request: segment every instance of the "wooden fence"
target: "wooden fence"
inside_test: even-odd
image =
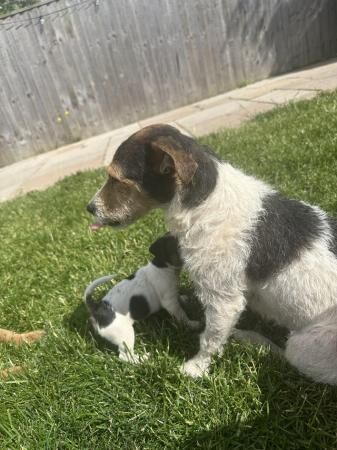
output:
[[[337,54],[337,0],[54,0],[0,20],[0,166],[124,125],[148,116],[190,103],[231,89],[237,86],[329,58]]]

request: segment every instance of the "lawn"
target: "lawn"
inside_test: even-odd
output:
[[[128,229],[116,232],[106,229],[94,235],[88,227],[91,220],[84,207],[105,177],[102,170],[74,175],[42,193],[34,193],[0,205],[1,246],[0,251],[0,327],[23,330],[45,328],[48,336],[30,348],[0,344],[0,369],[15,364],[25,365],[26,373],[0,381],[0,449],[53,449],[107,450],[158,449],[337,449],[337,389],[308,381],[267,349],[229,342],[223,356],[215,361],[210,375],[200,380],[189,379],[180,374],[178,369],[184,357],[196,350],[197,335],[176,325],[164,312],[137,326],[136,350],[150,352],[150,359],[142,365],[134,366],[119,362],[113,349],[92,335],[82,303],[82,293],[87,283],[96,277],[113,272],[121,279],[149,260],[148,245],[165,230],[161,212],[154,212]],[[274,185],[287,195],[317,204],[333,214],[337,212],[337,92],[313,100],[294,104],[259,117],[239,130],[225,131],[202,139],[226,160]],[[188,278],[183,276],[182,289],[189,289]]]

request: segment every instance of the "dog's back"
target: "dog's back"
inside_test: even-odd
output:
[[[145,266],[140,268],[133,276],[121,281],[110,290],[103,299],[103,301],[109,304],[115,311],[125,315],[129,313],[132,319],[139,321],[160,310],[160,301],[151,279],[149,267],[151,263],[150,263]]]

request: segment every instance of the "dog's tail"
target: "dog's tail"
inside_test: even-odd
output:
[[[89,285],[87,287],[85,290],[84,295],[84,303],[86,304],[88,311],[89,309],[90,314],[94,314],[96,312],[98,304],[93,300],[92,295],[94,291],[97,287],[106,283],[112,280],[115,276],[115,274],[111,274],[111,275],[104,276],[99,278],[95,280]]]

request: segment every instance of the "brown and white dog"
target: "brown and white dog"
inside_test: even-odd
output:
[[[178,239],[182,258],[196,289],[198,296],[205,308],[206,326],[200,337],[200,351],[182,366],[183,372],[195,377],[207,372],[213,354],[222,350],[247,302],[251,309],[291,330],[284,355],[288,361],[309,377],[321,382],[337,384],[337,221],[327,216],[322,210],[299,201],[286,198],[261,181],[246,175],[226,162],[220,160],[207,148],[168,125],[155,125],[140,130],[121,144],[108,168],[108,180],[86,207],[97,219],[94,230],[106,225],[114,227],[129,225],[155,207],[164,208],[169,231]],[[255,339],[253,334],[247,338]]]

